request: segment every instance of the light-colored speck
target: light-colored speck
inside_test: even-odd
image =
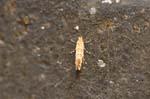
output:
[[[46,78],[45,74],[40,74],[39,77],[39,81],[42,81],[46,79]]]
[[[60,65],[62,64],[62,62],[58,60],[56,63]]]
[[[113,81],[109,81],[110,84],[114,84],[114,82]]]
[[[115,20],[113,21],[117,21],[117,17],[112,18]]]
[[[97,11],[95,7],[91,7],[89,13],[90,11],[91,16],[92,15],[96,14],[96,10]]]
[[[79,26],[75,26],[74,29],[79,30]]]
[[[139,80],[136,80],[136,82],[139,82]]]
[[[112,1],[110,0],[103,0],[102,3],[105,3],[112,4]]]
[[[43,26],[41,26],[41,29],[44,30],[46,28]]]
[[[120,3],[120,0],[116,0],[116,3]]]
[[[64,11],[64,9],[62,8],[58,9],[61,11]]]
[[[106,66],[106,62],[105,64],[103,60],[98,60],[97,64],[98,64],[99,67],[105,67]]]

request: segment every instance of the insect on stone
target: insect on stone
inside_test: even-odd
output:
[[[75,58],[75,67],[77,71],[80,71],[81,69],[84,57],[84,43],[83,38],[81,35],[80,38],[79,36],[76,44],[76,48],[75,51],[76,49]]]

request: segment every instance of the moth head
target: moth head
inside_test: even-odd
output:
[[[80,36],[79,35],[78,40],[83,40],[83,38],[84,37]]]

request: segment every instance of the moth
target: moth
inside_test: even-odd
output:
[[[79,36],[77,42],[76,43],[75,56],[75,69],[78,71],[80,71],[84,60],[84,44],[83,37],[81,36]]]

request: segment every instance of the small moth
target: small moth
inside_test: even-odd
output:
[[[81,35],[80,38],[79,36],[76,44],[76,47],[75,52],[76,50],[75,55],[75,67],[78,72],[79,70],[80,72],[81,68],[84,58],[84,43],[83,38]]]

